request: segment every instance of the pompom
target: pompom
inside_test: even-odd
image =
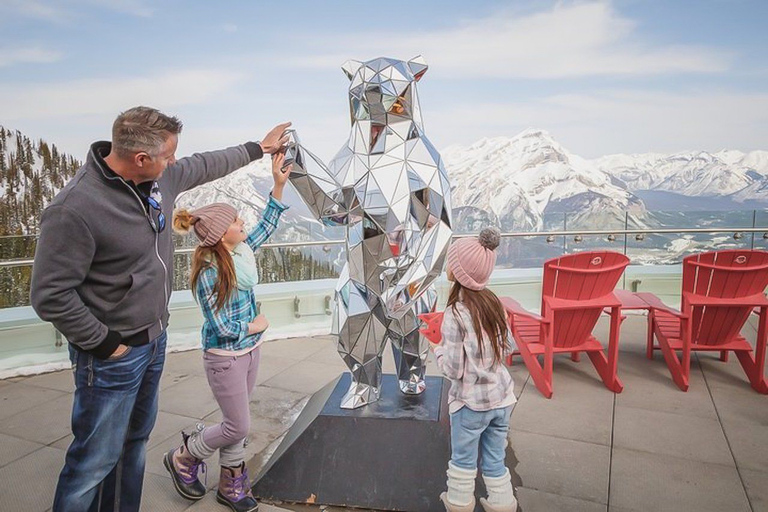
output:
[[[478,237],[479,242],[481,246],[487,249],[491,250],[495,250],[499,246],[500,242],[500,232],[495,228],[484,228],[480,233]]]
[[[174,212],[173,217],[173,230],[180,235],[184,235],[188,234],[197,220],[187,209],[179,209]]]

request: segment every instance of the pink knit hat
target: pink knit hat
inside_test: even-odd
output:
[[[479,291],[486,287],[496,262],[496,254],[495,249],[499,246],[500,232],[494,228],[484,228],[477,238],[473,237],[461,238],[455,242],[449,247],[447,259],[447,267],[453,274],[456,280],[463,286],[471,290]]]
[[[219,242],[226,232],[229,227],[237,218],[237,210],[233,207],[225,203],[213,203],[187,213],[183,211],[176,212],[174,216],[174,229],[181,234],[186,234],[192,227],[202,246],[212,246]],[[183,214],[188,215],[188,223],[182,220]]]

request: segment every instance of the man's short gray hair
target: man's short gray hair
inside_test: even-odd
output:
[[[153,156],[159,153],[162,146],[170,136],[179,134],[182,129],[182,123],[178,118],[168,116],[153,108],[142,106],[138,106],[121,113],[114,122],[112,132],[112,149],[119,157],[128,158],[138,152],[146,152]]]

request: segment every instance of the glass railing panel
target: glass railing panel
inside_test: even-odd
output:
[[[34,236],[20,235],[10,235],[8,236],[0,236],[0,261],[22,259],[33,259],[37,238]]]
[[[564,244],[564,253],[568,254],[591,251],[612,251],[622,253],[624,252],[624,237],[620,234],[609,233],[607,234],[599,234],[595,235],[583,234],[568,235],[561,237]]]
[[[728,211],[718,210],[711,211],[648,211],[645,217],[647,226],[652,229],[657,228],[709,228],[713,229],[732,228],[752,228],[755,212],[751,210]]]
[[[538,231],[550,232],[555,231],[561,231],[565,230],[567,223],[567,215],[563,213],[558,212],[556,213],[545,213],[541,215],[542,222],[540,228],[535,230]]]
[[[564,231],[577,231],[582,230],[586,231],[599,230],[624,230],[627,225],[631,229],[638,225],[635,214],[628,214],[624,212],[610,211],[587,211],[580,213],[568,213],[564,215]]]
[[[759,250],[763,250],[768,251],[768,227],[765,232],[759,232],[753,233],[749,235],[751,244],[754,249]]]
[[[656,211],[616,215],[547,213],[540,228],[546,229],[545,234],[534,236],[503,236],[498,251],[497,268],[502,269],[540,269],[546,260],[565,254],[585,251],[608,250],[626,253],[632,263],[627,275],[631,275],[633,266],[678,266],[686,255],[704,251],[734,248],[768,250],[768,210],[749,211],[676,212]],[[286,222],[273,235],[268,244],[258,251],[257,259],[263,283],[284,282],[337,277],[344,263],[344,244],[330,243],[344,238],[344,228],[329,228],[307,222],[302,228]],[[0,287],[0,307],[28,306],[30,267],[15,264],[34,258],[35,236],[0,236]],[[188,289],[191,266],[191,255],[197,242],[194,236],[180,237],[174,233],[174,290]],[[749,232],[754,226],[764,227],[765,231]],[[478,221],[477,230],[490,223]]]
[[[755,227],[768,228],[768,209],[761,210],[754,210],[753,212]]]
[[[337,277],[343,265],[344,245],[340,244],[329,243],[320,245],[310,245],[283,247],[277,246],[263,246],[256,253],[256,261],[259,273],[259,283],[287,282],[333,278]],[[190,282],[192,267],[193,252],[177,252],[174,256],[174,290],[181,290],[190,289]]]
[[[562,237],[532,236],[502,237],[497,252],[496,269],[520,269],[541,268],[546,260],[562,255],[563,251]]]
[[[26,306],[30,304],[29,295],[32,266],[20,266],[18,267],[0,267],[0,309],[21,306]]]

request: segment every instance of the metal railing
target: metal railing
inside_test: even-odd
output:
[[[762,238],[768,240],[768,228],[762,227],[738,227],[734,228],[654,228],[632,229],[565,230],[559,230],[528,232],[507,232],[501,233],[501,238],[515,238],[546,237],[548,243],[553,243],[557,237],[574,237],[574,242],[581,242],[583,237],[598,236],[608,236],[607,241],[614,242],[620,237],[624,237],[625,249],[628,238],[634,236],[636,241],[643,241],[645,235],[685,234],[732,234],[735,240],[741,240],[745,234],[751,234],[751,248],[754,248],[755,235],[762,232]],[[269,249],[316,247],[322,247],[346,244],[346,239],[332,239],[330,240],[321,240],[294,242],[266,243],[260,248]],[[6,268],[30,266],[35,260],[31,258],[20,258],[0,260],[0,268]],[[175,248],[174,255],[190,254],[195,251],[195,247]],[[454,239],[477,236],[477,233],[462,233],[453,235]]]

